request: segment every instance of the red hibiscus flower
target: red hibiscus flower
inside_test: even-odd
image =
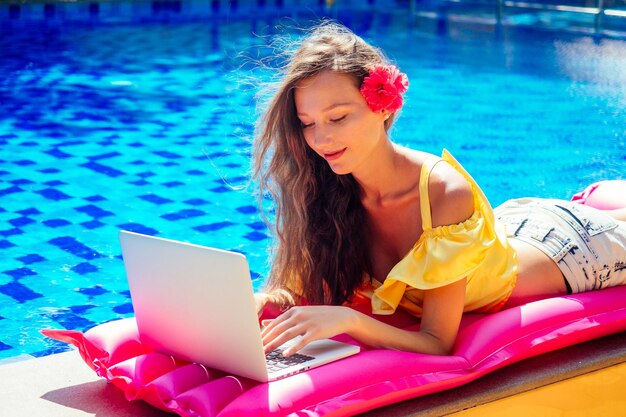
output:
[[[387,110],[392,113],[400,109],[403,103],[402,95],[408,88],[408,79],[405,73],[401,73],[394,65],[377,65],[370,70],[369,75],[364,78],[360,91],[372,111],[379,112],[383,110]]]

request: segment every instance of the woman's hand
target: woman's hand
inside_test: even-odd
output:
[[[274,318],[280,315],[293,301],[283,294],[282,298],[277,295],[260,292],[253,295],[255,300],[257,313],[259,318],[268,317]]]
[[[263,320],[262,323],[265,327],[262,332],[263,345],[266,352],[273,350],[299,335],[303,337],[283,353],[287,356],[295,353],[309,343],[315,340],[332,337],[344,332],[358,341],[373,348],[391,349],[437,355],[448,355],[452,353],[463,312],[466,286],[466,278],[454,283],[424,292],[423,312],[419,331],[409,331],[391,326],[350,308],[342,306],[305,306],[293,307],[273,320]]]
[[[303,336],[295,344],[284,351],[284,355],[288,356],[295,353],[309,343],[315,340],[332,337],[342,333],[349,333],[356,321],[357,312],[347,307],[339,306],[300,306],[291,308],[273,320],[263,320],[262,324],[266,326],[262,332],[262,336],[265,352],[269,352],[277,348],[281,345],[298,336]]]
[[[256,310],[259,317],[261,316],[266,305],[270,302],[272,296],[266,293],[254,293],[254,298],[256,306]]]

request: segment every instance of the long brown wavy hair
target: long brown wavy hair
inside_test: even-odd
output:
[[[349,300],[355,291],[363,282],[364,273],[371,272],[367,240],[367,223],[365,210],[362,204],[360,187],[351,174],[336,175],[325,160],[308,147],[297,114],[294,97],[294,89],[298,83],[323,71],[341,72],[352,76],[358,89],[371,67],[378,64],[387,64],[388,60],[380,50],[370,45],[345,27],[335,23],[324,23],[309,31],[293,52],[288,52],[287,63],[280,73],[280,81],[274,85],[274,93],[257,125],[254,146],[253,175],[258,184],[260,203],[269,192],[274,201],[276,245],[273,249],[273,261],[265,290],[279,296],[285,305],[305,301],[310,304],[328,304],[339,305]],[[385,123],[385,128],[389,130],[396,114],[392,114]]]

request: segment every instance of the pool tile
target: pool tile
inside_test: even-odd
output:
[[[63,151],[57,148],[55,148],[44,152],[45,153],[58,159],[66,159],[74,157],[74,156]]]
[[[112,158],[117,157],[123,155],[116,151],[115,152],[111,152],[98,155],[90,156],[88,158],[93,161]]]
[[[43,297],[43,295],[36,292],[18,282],[12,282],[0,286],[0,293],[8,296],[12,298],[19,303],[23,303],[32,300]]]
[[[235,176],[227,178],[227,182],[232,184],[233,183],[244,183],[249,181],[250,179],[249,177],[245,176]],[[218,180],[215,180],[215,182],[220,183],[224,181],[221,179]]]
[[[50,200],[57,201],[66,200],[72,198],[72,197],[56,189],[52,188],[48,188],[36,192],[45,198]]]
[[[203,225],[193,227],[193,229],[203,233],[216,231],[224,228],[227,227],[235,225],[235,223],[227,221],[222,221],[224,222],[219,222]]]
[[[179,187],[185,185],[185,183],[178,181],[171,181],[169,182],[163,183],[162,185],[168,188],[172,188]],[[0,195],[1,197],[1,193]]]
[[[95,219],[87,222],[84,222],[79,224],[87,229],[91,230],[99,228],[105,225],[105,223],[103,223],[98,220],[95,220]]]
[[[100,285],[96,285],[96,286],[88,288],[82,288],[77,291],[89,297],[95,297],[108,293],[109,291],[105,289],[101,286]]]
[[[245,238],[252,241],[261,241],[269,238],[269,236],[263,233],[257,232],[258,231],[254,231],[244,235]]]
[[[117,225],[121,230],[124,230],[142,234],[154,236],[158,234],[158,230],[136,223],[126,223]]]
[[[0,235],[6,237],[8,237],[22,234],[24,233],[20,228],[14,227],[15,228],[0,231]]]
[[[89,263],[84,262],[79,264],[72,267],[71,270],[81,275],[86,275],[84,274],[90,273],[97,272],[99,269],[95,266]]]
[[[206,172],[199,170],[190,170],[186,172],[188,175],[197,176],[202,176],[206,175]]]
[[[47,226],[52,228],[56,228],[69,225],[72,223],[64,219],[51,219],[43,222],[42,223]]]
[[[128,183],[137,186],[141,186],[150,185],[151,183],[142,179],[143,180],[131,181]]]
[[[22,192],[24,192],[24,190],[18,186],[14,186],[10,187],[0,190],[0,197],[3,197],[12,194]]]
[[[194,198],[196,199],[191,199],[183,201],[183,203],[194,206],[198,206],[205,205],[209,204],[210,202],[206,200],[198,198]]]
[[[95,305],[81,305],[77,306],[74,306],[70,307],[70,310],[75,314],[82,314],[87,312],[92,309],[96,307]]]
[[[18,179],[10,181],[10,183],[16,185],[24,185],[33,184],[36,182],[27,179],[22,178]]]
[[[3,273],[10,276],[14,279],[16,280],[25,277],[30,276],[37,275],[37,273],[28,268],[25,267],[13,270],[3,271]]]
[[[230,191],[234,191],[232,189],[225,186],[221,186],[210,189],[209,191],[216,193],[225,193]]]
[[[258,231],[261,230],[267,230],[267,226],[264,222],[260,221],[256,221],[258,222],[247,223],[247,226],[253,229]]]
[[[113,307],[113,311],[119,314],[131,314],[134,312],[133,308],[132,303],[127,303],[117,306]]]
[[[35,208],[32,207],[27,209],[17,211],[17,213],[21,214],[25,216],[33,215],[37,215],[42,214],[42,212]]]
[[[103,255],[85,245],[78,241],[74,237],[65,236],[61,237],[58,237],[50,240],[47,242],[63,250],[83,259],[90,260],[98,258],[103,257]]]
[[[44,261],[47,259],[38,254],[30,254],[25,256],[17,258],[17,260],[21,261],[23,263],[28,265],[31,264]]]
[[[122,171],[106,166],[96,162],[89,162],[80,165],[84,167],[109,177],[116,177],[124,175]]]
[[[243,214],[252,214],[257,213],[257,208],[254,206],[243,206],[236,208],[237,211]]]
[[[155,151],[154,154],[160,156],[164,158],[171,159],[178,159],[182,158],[182,156],[178,154],[172,152],[166,151]]]
[[[11,242],[5,239],[4,240],[0,240],[0,249],[6,249],[11,248],[16,246]]]
[[[229,156],[232,154],[229,152],[221,151],[218,151],[210,153],[206,156],[212,159],[213,159],[224,157]]]
[[[105,201],[107,199],[99,195],[93,195],[95,196],[86,197],[83,199],[87,201],[94,202]]]
[[[97,324],[81,316],[72,312],[70,308],[62,308],[52,312],[44,314],[49,318],[57,322],[66,329],[77,330],[81,330],[85,331]]]
[[[140,196],[138,197],[144,200],[155,204],[160,205],[167,203],[171,203],[174,201],[173,200],[161,197],[154,194],[145,194],[147,195]]]
[[[87,205],[73,208],[79,212],[84,213],[94,218],[99,219],[105,217],[114,216],[114,213],[104,210],[99,207],[95,205],[91,204],[92,205]]]
[[[205,212],[200,210],[194,209],[184,209],[177,212],[163,215],[161,217],[168,220],[173,221],[190,218],[202,216],[206,214]]]
[[[61,342],[52,340],[52,346],[46,349],[45,349],[30,353],[30,355],[36,358],[47,356],[54,354],[66,352],[73,350],[74,348],[66,343]],[[50,343],[49,341],[45,343]],[[50,340],[52,339],[47,339]]]
[[[17,228],[28,225],[35,222],[36,221],[28,217],[20,217],[13,219],[9,220],[9,223]]]
[[[28,160],[18,160],[20,161],[15,161],[14,164],[19,166],[24,167],[33,165],[37,165],[36,164],[34,161]]]
[[[49,181],[42,183],[45,185],[49,187],[57,187],[61,185],[66,185],[68,184],[64,182],[59,180],[51,180],[53,181]]]

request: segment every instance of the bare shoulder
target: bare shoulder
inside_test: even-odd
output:
[[[468,219],[474,212],[474,199],[472,188],[463,175],[448,163],[444,161],[437,163],[431,172],[429,179],[429,196],[431,211],[432,223],[433,227],[444,225],[458,224]],[[414,167],[421,167],[428,157],[432,156],[432,154],[407,148],[398,147],[398,149]]]
[[[433,227],[444,225],[458,224],[468,219],[474,212],[474,198],[471,186],[463,175],[446,162],[443,161],[435,165],[431,173],[429,181],[429,193],[432,216],[432,221]]]

